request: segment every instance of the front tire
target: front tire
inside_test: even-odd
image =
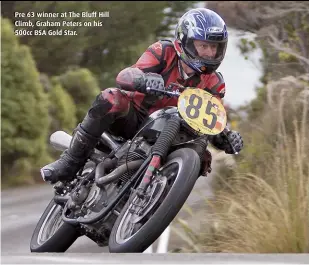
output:
[[[196,151],[188,148],[182,148],[171,153],[168,157],[166,163],[162,166],[162,170],[172,164],[178,164],[178,171],[170,189],[164,199],[158,203],[158,207],[151,217],[142,225],[136,233],[127,239],[123,240],[119,240],[119,235],[126,216],[130,214],[129,209],[132,200],[128,201],[122,210],[115,223],[112,229],[109,240],[109,251],[112,253],[126,253],[135,252],[140,253],[146,250],[164,231],[169,225],[181,209],[191,192],[197,179],[198,179],[200,170],[200,159]]]
[[[35,228],[30,243],[30,248],[31,252],[65,252],[76,240],[80,235],[76,228],[69,224],[63,222],[61,216],[61,206],[55,203],[53,198],[46,208]]]

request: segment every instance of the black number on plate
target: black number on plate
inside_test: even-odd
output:
[[[193,94],[192,94],[189,99],[189,104],[187,108],[186,109],[186,114],[189,118],[194,119],[199,117],[199,109],[201,108],[202,104],[202,98]],[[197,99],[197,103],[195,104],[194,105],[194,100]],[[191,113],[193,109],[193,114],[191,114]]]
[[[209,100],[208,102],[205,113],[212,116],[213,117],[211,122],[209,125],[208,120],[204,119],[203,118],[203,122],[204,126],[210,129],[213,129],[215,126],[217,121],[217,117],[215,113],[211,112],[212,106],[212,104]]]
[[[186,109],[186,114],[189,118],[194,119],[198,118],[200,113],[200,109],[202,105],[203,101],[203,99],[202,98],[194,94],[190,96],[189,100],[189,104],[187,108]],[[209,124],[207,119],[203,119],[203,122],[204,126],[210,129],[212,129],[214,128],[217,121],[217,117],[215,113],[213,112],[211,112],[212,106],[212,104],[209,100],[206,108],[205,113],[212,116],[213,117],[211,123]],[[197,99],[197,101],[194,100]]]

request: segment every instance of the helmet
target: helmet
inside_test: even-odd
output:
[[[203,74],[209,74],[215,71],[220,65],[224,59],[228,40],[228,33],[224,20],[215,12],[205,8],[195,8],[185,13],[180,19],[175,30],[175,35],[174,46],[180,59],[187,65],[198,73]],[[193,40],[200,40],[218,44],[216,55],[212,58],[205,58],[199,56],[194,44]]]

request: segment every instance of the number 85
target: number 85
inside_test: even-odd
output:
[[[194,119],[198,118],[200,114],[200,109],[203,103],[203,99],[202,98],[194,94],[190,96],[189,100],[189,104],[186,109],[186,114],[189,118]],[[203,122],[204,126],[210,129],[212,129],[214,128],[217,121],[217,117],[215,113],[213,112],[211,112],[211,110],[213,106],[211,102],[212,101],[208,101],[206,108],[205,113],[212,116],[213,117],[211,123],[209,124],[207,119],[203,119]],[[194,105],[194,100],[197,99],[197,103],[195,104]],[[193,114],[191,114],[191,113],[193,109]]]

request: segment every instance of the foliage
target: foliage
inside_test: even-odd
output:
[[[45,140],[46,139],[49,125],[48,112],[48,102],[39,79],[39,74],[29,48],[19,43],[18,38],[14,35],[11,22],[7,19],[1,18],[2,30],[1,29],[2,45],[1,61],[2,79],[2,94],[1,115],[2,121],[1,132],[2,152],[1,157],[2,161],[1,166],[2,176],[4,181],[8,181],[17,177],[17,176],[30,173],[29,169],[39,164],[47,158]],[[31,178],[28,174],[28,178]]]
[[[52,81],[53,85],[51,91],[49,92],[50,108],[51,123],[50,134],[58,130],[62,130],[70,134],[72,133],[73,129],[77,126],[76,111],[76,106],[72,98],[68,93],[62,86],[59,81],[57,81],[55,77]]]
[[[248,54],[256,49],[257,49],[257,45],[254,41],[250,40],[249,40],[246,38],[241,38],[240,43],[238,45],[239,50],[240,48],[241,53],[245,55],[245,59],[248,59],[247,53]]]
[[[84,18],[76,18],[67,16],[66,18],[40,18],[36,15],[32,17],[16,18],[13,13],[18,11],[27,14],[32,11],[35,14],[45,12],[55,12],[59,13],[69,11],[80,12],[88,10],[88,2],[66,1],[68,2],[50,1],[43,2],[35,1],[10,1],[12,6],[3,6],[2,14],[12,21],[30,21],[35,25],[34,30],[52,30],[67,29],[76,30],[79,37],[67,35],[57,35],[21,36],[20,40],[23,44],[27,44],[31,48],[33,56],[37,64],[37,68],[41,73],[45,73],[49,75],[59,74],[66,70],[69,65],[78,65],[80,59],[78,55],[82,53],[83,49],[87,46],[87,38],[85,35],[88,29],[86,26],[71,27],[61,26],[62,27],[42,26],[38,26],[37,21],[44,22],[48,21],[53,22],[65,21],[70,22],[82,22],[88,20]],[[29,30],[32,27],[16,27],[13,29],[25,29]],[[11,12],[6,11],[10,8],[15,12]]]
[[[36,13],[43,12],[67,12],[66,18],[39,18],[40,21],[69,21],[77,22],[94,21],[102,23],[102,26],[56,27],[50,27],[36,26],[35,29],[64,29],[77,30],[78,36],[26,36],[21,38],[22,42],[30,46],[40,71],[52,75],[58,75],[66,70],[71,66],[78,66],[87,68],[100,77],[103,73],[115,70],[120,71],[119,65],[123,64],[128,65],[133,64],[137,58],[135,53],[130,52],[132,47],[140,43],[144,43],[144,49],[159,36],[165,35],[167,28],[174,24],[181,14],[185,11],[188,6],[192,5],[195,1],[188,2],[184,1],[176,2],[165,1],[155,2],[149,2],[141,1],[137,6],[134,2],[88,1],[81,2],[75,1],[64,2],[54,1],[39,2],[25,1],[11,1],[3,6],[2,14],[12,20],[16,20],[13,10],[17,12],[23,12],[27,14],[30,11]],[[77,13],[84,11],[93,12],[109,12],[109,17],[98,17],[98,13],[95,18],[69,17],[68,12],[73,11]],[[26,17],[21,20],[27,21],[29,20],[34,23],[39,19],[37,17]],[[165,13],[168,8],[169,12]]]
[[[256,89],[256,97],[247,105],[242,108],[246,110],[248,116],[248,120],[252,120],[257,119],[263,111],[265,107],[267,96],[267,91],[266,86],[263,86]]]
[[[63,88],[67,91],[74,101],[76,108],[76,114],[77,122],[81,122],[94,99],[99,94],[100,90],[97,80],[94,76],[88,69],[84,68],[80,68],[74,69],[68,71],[61,75],[53,78],[60,83]]]

